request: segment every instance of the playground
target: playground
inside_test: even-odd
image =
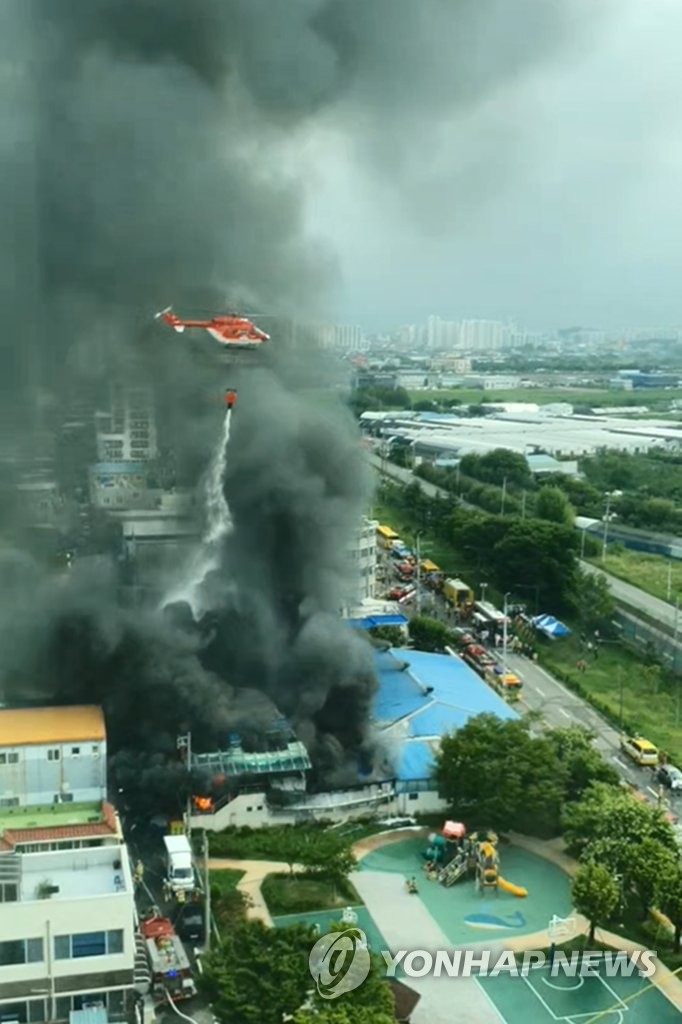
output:
[[[516,847],[489,843],[485,833],[466,846],[456,840],[444,847],[440,861],[433,866],[433,839],[413,838],[385,845],[363,857],[359,864],[360,881],[363,872],[388,873],[402,877],[401,885],[395,889],[399,905],[409,914],[409,905],[405,901],[410,881],[414,879],[417,891],[408,899],[419,901],[450,944],[461,945],[502,940],[545,930],[548,922],[554,915],[567,917],[571,908],[569,879],[561,870],[549,861]],[[362,886],[364,899],[379,921],[383,916],[378,907],[374,908],[371,888]]]
[[[549,967],[530,971],[527,977],[514,977],[502,975],[494,977],[477,977],[476,981],[504,1024],[625,1024],[671,1024],[680,1020],[680,1012],[651,984],[651,980],[639,977],[606,977],[602,975],[591,977],[550,976]]]

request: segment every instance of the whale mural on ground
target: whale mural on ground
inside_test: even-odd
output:
[[[511,930],[524,927],[526,924],[526,920],[520,912],[516,911],[503,917],[484,913],[476,913],[465,916],[464,921],[469,926],[475,928],[488,929]]]

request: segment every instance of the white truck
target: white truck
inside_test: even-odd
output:
[[[168,886],[175,895],[182,893],[186,894],[196,889],[191,847],[186,835],[167,835],[163,837],[166,850],[166,881]]]

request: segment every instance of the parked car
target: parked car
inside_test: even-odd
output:
[[[666,787],[675,790],[682,790],[682,771],[677,767],[670,765],[663,765],[658,769],[657,776],[658,781]]]
[[[622,737],[620,744],[621,751],[629,757],[638,765],[656,767],[658,763],[658,749],[651,743],[647,740],[641,737]]]

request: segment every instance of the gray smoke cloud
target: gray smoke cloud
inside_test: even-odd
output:
[[[304,231],[306,177],[300,155],[309,128],[333,124],[367,168],[409,183],[414,171],[414,135],[432,129],[447,108],[473,106],[559,44],[566,16],[561,3],[521,4],[534,17],[532,39],[517,27],[501,0],[422,1],[244,0],[87,0],[5,0],[0,9],[2,217],[0,375],[7,436],[22,455],[47,443],[35,430],[54,427],[84,388],[102,389],[111,378],[153,383],[167,442],[176,448],[186,479],[198,481],[220,426],[207,398],[231,383],[211,360],[151,321],[151,313],[170,302],[180,310],[241,305],[262,313],[313,316],[323,310],[336,276],[331,249]],[[0,607],[0,628],[14,643],[4,647],[0,669],[5,699],[36,690],[57,699],[99,699],[107,710],[114,747],[154,751],[168,756],[178,728],[192,727],[210,745],[232,728],[261,727],[276,705],[310,745],[323,777],[338,779],[369,755],[369,706],[375,684],[369,649],[339,622],[337,612],[348,583],[347,544],[370,494],[348,417],[302,392],[319,368],[311,355],[278,355],[275,329],[269,366],[242,373],[225,485],[235,519],[218,574],[208,582],[214,614],[197,631],[181,617],[118,609],[113,582],[99,569],[75,569],[67,582],[46,581],[33,564],[2,563],[23,598]],[[493,32],[498,63],[480,69],[475,58],[477,41]]]

